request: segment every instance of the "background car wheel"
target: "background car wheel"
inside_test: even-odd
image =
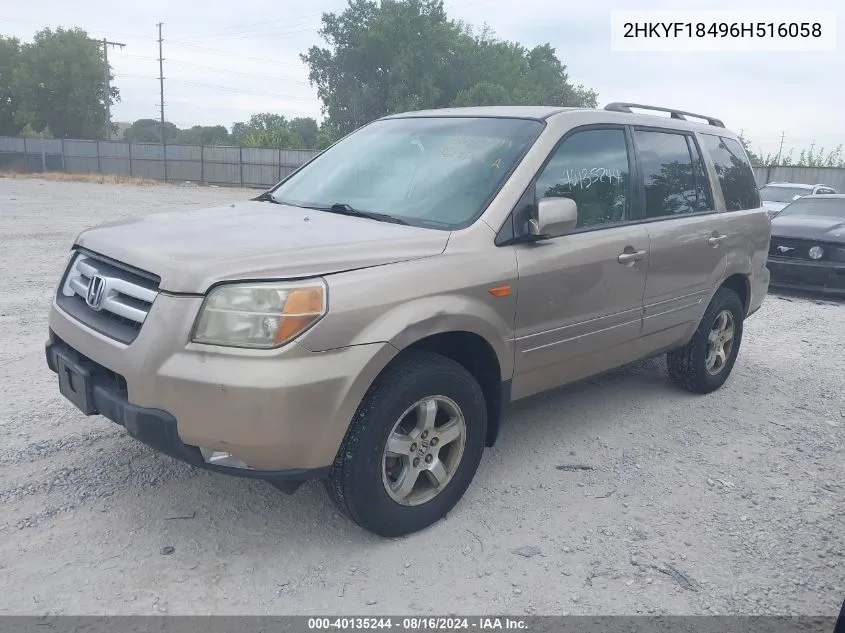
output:
[[[667,363],[670,380],[676,385],[691,392],[703,394],[711,392],[722,386],[730,374],[736,360],[742,338],[744,309],[742,302],[735,291],[723,287],[716,292],[695,333],[687,345],[680,349],[667,353]]]
[[[358,408],[332,467],[326,486],[332,499],[343,513],[362,527],[380,536],[396,537],[417,531],[443,518],[462,497],[474,476],[483,453],[487,422],[484,396],[479,384],[463,366],[443,356],[426,352],[411,352],[401,356],[379,377]]]

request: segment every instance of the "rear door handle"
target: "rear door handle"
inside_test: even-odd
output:
[[[617,261],[621,264],[625,265],[641,260],[645,258],[647,254],[647,250],[636,250],[638,251],[624,252],[617,257]]]
[[[712,236],[708,238],[708,242],[710,246],[715,248],[721,245],[722,242],[727,239],[728,235],[720,235],[716,236]]]

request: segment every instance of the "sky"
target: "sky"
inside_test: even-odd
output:
[[[667,13],[673,5],[689,9],[740,9],[754,12],[755,19],[766,21],[771,9],[836,11],[841,0],[805,0],[799,3],[780,0],[691,0],[681,5],[671,0],[518,0],[444,0],[449,17],[492,28],[498,37],[531,46],[548,42],[555,47],[573,83],[597,90],[600,106],[616,100],[678,108],[721,118],[729,128],[749,139],[752,150],[777,154],[783,134],[783,152],[813,147],[831,150],[845,142],[845,27],[845,8],[840,8],[836,20],[838,39],[835,52],[624,52],[610,50],[611,10],[653,10]],[[110,47],[109,57],[122,100],[111,109],[115,122],[159,117],[158,22],[162,22],[166,119],[181,127],[221,124],[229,126],[257,112],[275,112],[289,116],[321,116],[320,102],[298,55],[321,41],[318,32],[322,12],[342,12],[346,0],[315,0],[310,5],[294,0],[219,2],[212,4],[198,0],[149,0],[121,3],[110,0],[31,0],[0,5],[0,34],[16,36],[27,42],[41,27],[82,27],[92,36],[126,44],[123,48]]]

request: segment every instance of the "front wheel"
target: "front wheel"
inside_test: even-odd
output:
[[[333,465],[326,485],[332,499],[343,513],[364,528],[380,536],[393,537],[415,532],[437,521],[447,514],[462,497],[473,478],[483,453],[487,422],[484,395],[478,383],[462,365],[443,356],[425,352],[411,352],[400,357],[377,379],[358,409]]]
[[[715,294],[691,340],[683,348],[667,353],[667,363],[670,380],[677,386],[694,393],[704,394],[709,393],[721,387],[730,375],[737,357],[743,333],[743,304],[736,292],[723,286]]]

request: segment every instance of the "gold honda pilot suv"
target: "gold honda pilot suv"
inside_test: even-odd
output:
[[[730,375],[739,351],[745,319],[759,309],[768,291],[767,253],[771,229],[743,146],[718,119],[670,109],[614,102],[603,109],[544,107],[476,107],[390,115],[357,129],[256,199],[212,209],[157,214],[107,224],[83,232],[75,241],[51,308],[46,356],[62,394],[86,415],[99,414],[123,426],[131,436],[172,457],[216,472],[266,480],[288,493],[309,478],[323,479],[332,499],[348,517],[379,536],[412,533],[442,518],[464,495],[511,402],[641,359],[665,354],[672,383],[700,395],[718,389]]]

